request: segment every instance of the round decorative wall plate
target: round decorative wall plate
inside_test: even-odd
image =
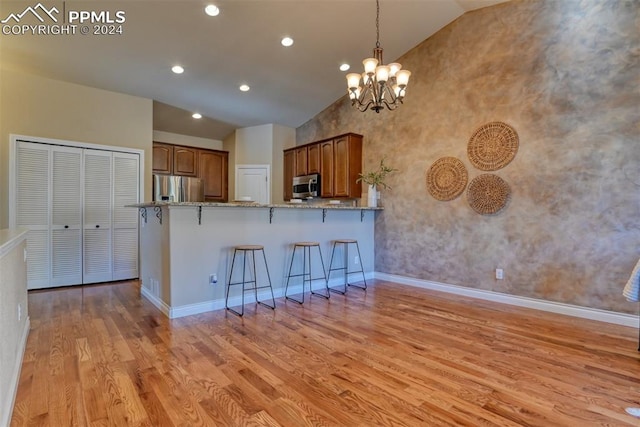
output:
[[[447,201],[452,200],[459,196],[465,189],[468,179],[468,173],[464,164],[458,159],[454,157],[444,157],[435,161],[429,169],[426,178],[427,188],[430,194],[436,199],[442,201]]]
[[[471,162],[476,168],[485,171],[493,171],[504,167],[512,161],[516,154],[519,146],[519,138],[517,132],[510,126],[502,122],[491,122],[482,126],[476,130],[470,139],[468,145],[468,155]]]
[[[489,215],[497,213],[505,207],[510,197],[511,190],[508,184],[503,179],[496,175],[492,174],[483,174],[473,179],[470,183],[467,192],[468,202],[472,209],[478,213],[484,215]]]

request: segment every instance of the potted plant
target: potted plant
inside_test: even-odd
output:
[[[368,185],[368,207],[377,207],[377,199],[378,189],[381,187],[386,189],[390,187],[386,184],[385,180],[388,174],[398,170],[388,166],[384,162],[384,158],[382,158],[379,165],[378,169],[370,172],[360,173],[356,182],[363,182]]]

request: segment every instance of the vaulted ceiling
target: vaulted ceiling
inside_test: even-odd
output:
[[[122,34],[93,35],[93,25],[89,25],[90,34],[80,34],[80,24],[73,35],[1,35],[0,54],[2,66],[69,82],[154,99],[154,129],[222,140],[235,128],[272,123],[293,127],[299,126],[347,93],[345,73],[337,68],[343,63],[350,63],[352,71],[361,72],[363,58],[370,56],[376,40],[376,2],[372,0],[211,0],[220,8],[220,14],[214,18],[204,13],[205,1],[176,1],[139,0],[141,1],[45,2],[45,6],[57,5],[65,19],[73,8],[110,12],[112,20],[116,11],[124,11],[125,22],[121,23]],[[380,0],[380,38],[386,64],[393,61],[467,11],[497,3],[505,0]],[[29,2],[8,2],[0,3],[0,16],[3,20],[12,13],[21,13]],[[279,43],[285,35],[295,39],[292,47],[284,47]],[[173,74],[170,67],[179,63],[185,70],[183,74]],[[197,111],[205,117],[198,124],[189,114]],[[247,93],[238,89],[242,83],[252,87]]]

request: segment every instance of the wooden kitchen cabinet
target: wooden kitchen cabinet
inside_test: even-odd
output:
[[[195,148],[178,146],[174,146],[173,157],[173,174],[175,175],[196,177],[198,174],[198,158],[199,150]]]
[[[349,133],[289,149],[284,151],[284,189],[285,201],[291,198],[293,177],[313,173],[319,173],[321,181],[321,198],[361,198],[361,184],[356,182],[362,170],[362,136],[354,133]]]
[[[153,144],[152,159],[152,168],[154,174],[173,174],[173,151],[174,147],[173,145],[154,142]]]
[[[293,196],[293,190],[292,186],[293,182],[293,178],[295,175],[295,150],[288,150],[284,152],[283,171],[283,197],[285,201],[289,201]]]
[[[308,151],[306,146],[295,148],[295,176],[303,176],[308,174]]]
[[[203,179],[204,191],[204,197],[206,202],[224,202],[228,201],[228,152],[224,151],[206,150],[198,150],[198,178]]]
[[[203,179],[204,197],[206,202],[228,202],[228,151],[211,150],[153,142],[153,173],[195,177]]]
[[[312,144],[307,147],[307,174],[319,174],[321,170],[321,163],[320,144],[318,143],[316,144]]]
[[[325,197],[328,198],[333,197],[334,191],[334,144],[332,139],[318,144],[320,150],[321,164],[320,178],[321,180],[321,197]]]
[[[334,192],[333,197],[342,197],[357,198],[361,196],[361,184],[356,182],[362,170],[362,136],[351,134],[336,137],[333,141],[334,153]]]

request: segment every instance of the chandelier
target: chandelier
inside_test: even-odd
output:
[[[348,92],[353,106],[362,112],[370,108],[378,113],[385,107],[390,110],[396,109],[403,101],[411,71],[403,70],[401,64],[395,62],[384,66],[382,55],[384,50],[380,47],[379,36],[379,0],[376,0],[376,46],[373,50],[373,57],[363,60],[364,70],[363,74],[353,73],[347,74]]]

